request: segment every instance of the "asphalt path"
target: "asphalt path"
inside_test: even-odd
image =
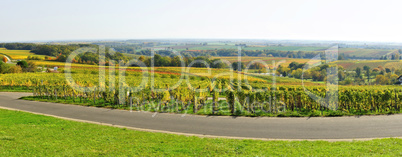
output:
[[[354,139],[359,140],[378,138],[397,137],[402,138],[402,114],[392,115],[349,117],[327,117],[295,118],[278,118],[262,117],[258,118],[244,117],[216,116],[204,116],[184,114],[161,113],[145,112],[133,112],[122,110],[91,107],[54,103],[29,101],[17,99],[23,96],[32,95],[27,93],[12,93],[2,92],[0,95],[0,108],[12,109],[57,117],[67,119],[114,126],[125,127],[138,130],[169,133],[207,137],[218,137],[248,139],[277,140],[350,140]]]

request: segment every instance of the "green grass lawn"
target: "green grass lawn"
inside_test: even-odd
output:
[[[28,88],[30,87],[22,86],[0,86],[0,92],[32,92],[32,89]]]
[[[178,135],[137,131],[93,124],[70,121],[39,115],[32,114],[18,111],[12,111],[0,109],[0,156],[274,156],[365,156],[402,156],[402,139],[379,139],[368,141],[338,142],[314,141],[269,141],[247,140],[221,139],[190,137]]]

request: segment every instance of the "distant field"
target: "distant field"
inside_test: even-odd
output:
[[[362,58],[369,58],[378,59],[382,56],[387,55],[389,55],[398,51],[399,50],[393,49],[374,49],[352,48],[340,48],[339,50],[339,54],[344,54],[349,56],[353,58],[353,57]],[[311,52],[324,52],[329,47],[306,46],[265,46],[251,45],[247,47],[243,47],[242,50],[268,50],[287,51],[298,52],[296,51]],[[195,44],[196,45],[169,45],[157,46],[154,48],[173,48],[173,49],[178,51],[187,50],[208,50],[231,49],[238,49],[238,47],[233,44],[216,43],[210,44],[204,46]]]
[[[335,62],[334,63],[343,67],[347,70],[352,70],[357,68],[358,67],[363,68],[365,65],[370,67],[371,69],[376,68],[379,66],[381,66],[385,68],[390,68],[395,67],[393,68],[398,69],[402,68],[402,61],[383,60],[344,60],[340,60]]]
[[[370,67],[371,69],[376,68],[380,65],[385,68],[393,68],[398,69],[402,68],[402,61],[380,60],[339,60],[332,63],[339,65],[343,67],[347,70],[353,70],[358,67],[362,68],[366,65]],[[288,66],[291,62],[306,63],[308,62],[313,63],[319,62],[319,60],[302,59],[294,58],[267,57],[242,57],[241,60],[246,66],[253,61],[259,60],[265,62],[272,69],[274,61],[276,65],[281,61],[280,65],[284,66]],[[47,61],[34,61],[40,66],[48,66],[50,67],[57,66],[64,69],[65,63],[61,62]],[[177,67],[155,67],[155,70],[160,71],[172,72],[176,72],[180,73],[181,68]],[[210,59],[218,58],[229,61],[231,63],[236,62],[238,58],[236,57],[214,57]],[[83,64],[72,63],[72,67],[89,67],[93,68],[98,67],[93,65]],[[135,67],[130,67],[129,69],[139,69]],[[216,70],[211,72],[216,73]],[[189,72],[191,73],[194,71],[192,70]],[[248,71],[252,73],[252,70]],[[205,73],[206,71],[200,72]],[[1,59],[3,57],[0,55]],[[201,67],[197,69],[202,69]],[[203,75],[206,76],[206,74]]]
[[[155,48],[172,48],[178,51],[185,50],[188,48],[188,50],[206,50],[225,49],[238,49],[238,47],[233,44],[215,43],[204,46],[200,45],[169,45],[155,46]],[[247,47],[243,47],[242,49],[245,50],[269,50],[288,51],[303,51],[308,52],[323,51],[328,48],[326,47],[321,47],[303,46],[251,46]]]
[[[36,64],[40,66],[53,66],[64,67],[65,65],[65,63],[64,62],[48,61],[35,61]],[[85,64],[71,63],[71,66],[74,67],[94,67],[94,65]]]
[[[319,47],[301,46],[269,46],[265,47],[246,47],[243,49],[248,50],[270,50],[287,51],[303,51],[307,52],[314,51],[323,51],[328,48],[326,47]]]
[[[189,48],[189,50],[208,50],[223,49],[236,49],[239,47],[232,45],[207,45],[205,46],[198,46]]]
[[[366,65],[370,67],[371,69],[376,68],[379,66],[381,66],[385,68],[390,68],[401,69],[402,67],[402,60],[400,61],[388,60],[339,60],[331,63],[339,65],[343,67],[347,70],[353,70],[357,68],[358,67],[362,68]],[[264,62],[270,67],[272,67],[274,61],[277,65],[279,61],[284,61],[280,65],[284,66],[288,66],[291,62],[306,63],[308,62],[313,63],[319,62],[319,60],[302,59],[294,58],[290,58],[270,57],[241,57],[241,62],[243,62],[246,66],[253,61],[255,61],[260,60]],[[213,59],[218,58],[229,61],[229,62],[234,63],[232,62],[237,62],[238,58],[236,57],[213,57]]]
[[[128,53],[123,53],[124,56],[136,58],[140,57],[141,55],[130,54]]]
[[[287,66],[292,62],[305,63],[310,61],[314,63],[320,61],[318,60],[313,60],[315,61],[308,59],[290,58],[272,57],[241,57],[241,62],[243,62],[246,66],[250,63],[254,61],[255,62],[259,61],[259,60],[264,62],[270,67],[272,67],[274,62],[277,64],[279,63],[283,66]],[[229,62],[234,63],[232,62],[237,62],[238,58],[239,57],[213,57],[213,59],[218,58],[229,61]],[[284,63],[280,63],[280,62],[282,62]]]
[[[351,57],[359,57],[374,58],[378,58],[378,60],[381,56],[393,53],[399,51],[397,50],[376,49],[367,49],[349,48],[340,48],[339,51],[340,54],[345,53],[343,54],[348,55]]]
[[[33,53],[30,52],[30,50],[9,50],[2,48],[0,50],[0,54],[5,54],[11,57],[11,59],[16,60],[21,59],[25,59],[29,56],[35,56],[43,58],[46,56],[44,55],[37,55]]]
[[[246,78],[243,74],[239,74],[236,72],[231,72],[227,69],[213,69],[201,68],[197,68],[191,67],[193,68],[184,68],[184,72],[187,73],[187,69],[190,75],[201,76],[209,78],[217,77],[222,78],[230,78],[232,75],[233,77],[231,78],[235,79],[242,78],[242,79]],[[182,67],[155,67],[154,70],[155,70],[155,74],[162,75],[170,74],[175,75],[180,75],[182,71]],[[59,67],[59,71],[62,71],[65,67],[65,63],[61,62],[47,61],[35,61],[35,62],[38,66],[55,67],[55,66]],[[98,65],[94,65],[82,64],[72,63],[71,66],[73,70],[76,69],[80,69],[88,71],[96,71],[100,70]],[[141,68],[137,67],[129,67],[125,70],[131,72],[142,72]],[[247,80],[252,81],[263,82],[267,82],[263,79],[251,77],[247,77]],[[229,72],[231,74],[221,75],[219,74],[227,73]],[[146,70],[151,70],[149,66]],[[107,68],[108,69],[109,67],[104,67]]]
[[[248,47],[244,47],[241,49],[248,50],[270,50],[287,51],[323,51],[327,48],[325,47],[311,47],[293,46],[255,46],[252,46]],[[193,50],[206,50],[223,49],[236,49],[239,47],[232,45],[206,45],[208,46],[192,47],[188,49]]]
[[[227,79],[247,79],[252,84],[268,83],[268,84],[272,83],[272,77],[266,75],[256,76],[247,76],[242,73],[240,74],[235,71],[231,72],[227,69],[218,69],[196,68],[184,68],[184,73],[187,73],[193,76],[201,76],[207,78],[212,78],[217,77]],[[154,69],[157,77],[165,77],[162,75],[176,75],[177,79],[178,79],[182,71],[182,67],[155,67]],[[81,73],[91,73],[94,71],[97,73],[99,67],[96,65],[79,64],[73,63],[71,64],[73,71],[77,71]],[[37,65],[42,66],[52,67],[57,66],[59,67],[59,72],[63,70],[65,65],[61,62],[45,61],[35,61]],[[277,80],[277,84],[296,85],[301,85],[301,81],[299,79],[278,77]],[[130,74],[138,73],[142,72],[140,68],[136,67],[130,67],[125,70],[128,71],[129,77],[139,77]],[[321,83],[313,83],[310,81],[306,80],[304,85],[317,85]],[[288,61],[282,64],[288,64],[294,60],[289,59]],[[307,61],[299,60],[299,62],[305,62]],[[250,74],[253,70],[248,71]],[[151,70],[150,67],[146,69]],[[98,76],[94,77],[98,79]]]

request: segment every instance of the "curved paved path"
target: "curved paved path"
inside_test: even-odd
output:
[[[26,93],[0,93],[0,107],[9,108],[71,119],[88,121],[94,123],[110,124],[140,130],[163,132],[211,137],[247,138],[254,139],[295,139],[299,140],[304,139],[312,140],[316,139],[333,140],[367,139],[389,137],[402,137],[402,115],[380,116],[344,117],[324,117],[302,118],[268,118],[228,117],[206,116],[189,115],[160,113],[157,114],[148,112],[133,112],[82,106],[20,100],[17,99],[22,96],[31,95]]]
[[[2,55],[7,58],[7,63],[11,63],[11,59],[8,55],[1,53],[0,54],[1,55]]]

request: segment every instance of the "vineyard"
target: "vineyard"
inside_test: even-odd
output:
[[[134,110],[156,112],[187,113],[211,115],[258,116],[333,116],[352,115],[400,113],[402,102],[402,92],[399,88],[390,86],[385,88],[377,87],[373,88],[369,87],[341,87],[337,93],[330,93],[324,87],[314,86],[308,87],[305,89],[319,96],[324,97],[330,94],[337,94],[339,97],[338,101],[333,100],[326,103],[322,103],[326,99],[321,99],[317,101],[313,100],[301,86],[283,86],[275,87],[269,86],[265,88],[254,88],[243,83],[229,82],[223,79],[215,81],[205,81],[195,88],[189,88],[186,84],[182,84],[176,88],[171,88],[167,85],[145,86],[136,89],[127,87],[116,89],[111,87],[83,89],[79,90],[73,89],[68,86],[47,86],[41,85],[31,88],[35,96],[24,98],[28,100],[41,100],[103,107],[118,108]],[[226,98],[220,99],[221,96]]]
[[[46,67],[60,66],[59,73],[24,73],[4,74],[0,75],[0,90],[11,91],[32,91],[35,96],[23,98],[29,100],[36,100],[125,109],[156,112],[189,113],[207,115],[263,116],[333,116],[400,113],[402,102],[402,90],[397,86],[339,86],[339,91],[335,93],[328,92],[323,84],[304,81],[305,86],[301,86],[301,80],[290,78],[280,78],[276,79],[271,76],[258,76],[235,72],[225,69],[190,68],[184,70],[174,67],[162,67],[141,69],[137,67],[124,68],[124,72],[110,67],[100,67],[92,65],[72,64],[71,73],[72,82],[68,81],[65,68],[62,63],[39,61],[38,66]],[[329,95],[337,96],[338,100],[313,99],[306,90],[322,98]],[[104,69],[105,77],[100,77],[100,69]],[[76,86],[83,87],[73,89],[71,83]]]

